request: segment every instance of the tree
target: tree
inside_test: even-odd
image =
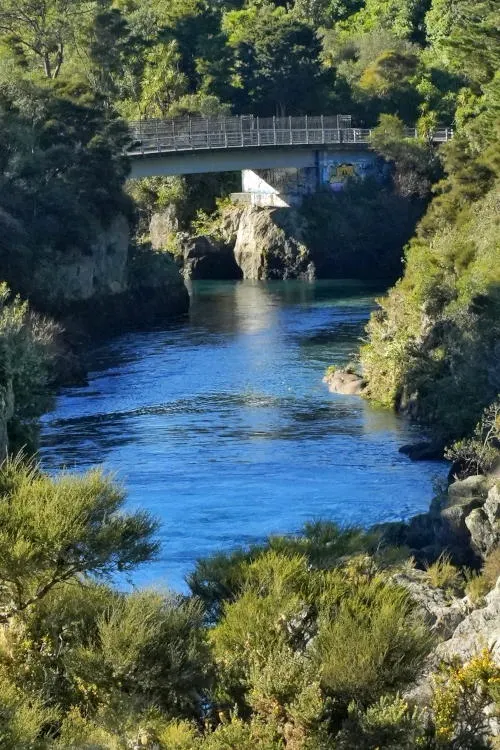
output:
[[[0,38],[15,54],[19,62],[25,67],[35,66],[41,68],[46,78],[53,79],[58,77],[65,59],[68,46],[74,44],[79,28],[91,19],[96,7],[96,0],[3,0],[0,12]]]
[[[97,469],[80,476],[64,474],[54,479],[40,472],[34,463],[23,463],[20,458],[6,460],[0,469],[0,622],[5,623],[35,604],[56,586],[77,576],[107,577],[116,572],[125,572],[154,557],[159,547],[153,537],[158,525],[147,512],[123,513],[124,493],[110,478]]]
[[[372,148],[394,164],[394,182],[399,194],[405,197],[426,197],[429,193],[432,183],[439,174],[439,164],[432,145],[427,139],[421,142],[413,138],[405,137],[404,123],[397,117],[393,115],[381,115],[379,125],[372,131]]]
[[[249,111],[268,116],[274,113],[279,115],[319,111],[324,93],[325,78],[319,63],[320,43],[310,27],[296,20],[294,16],[282,8],[265,5],[251,5],[246,9],[227,13],[223,21],[223,27],[228,36],[228,43],[234,49],[235,59],[232,72],[236,90],[235,95],[240,111]]]

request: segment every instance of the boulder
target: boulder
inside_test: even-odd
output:
[[[449,485],[448,492],[449,504],[455,504],[467,500],[473,499],[484,500],[488,493],[488,479],[482,475],[474,475],[462,480],[458,480]]]
[[[315,267],[305,240],[306,224],[300,213],[293,208],[261,208],[248,206],[241,212],[234,250],[234,257],[245,279],[263,280],[268,279],[303,279],[312,280],[315,276]]]
[[[492,527],[500,537],[500,483],[495,483],[495,485],[489,490],[487,498],[484,504],[484,510]]]
[[[360,395],[364,386],[364,382],[362,377],[355,373],[347,371],[341,368],[334,368],[336,369],[327,371],[322,381],[327,384],[330,391],[336,393],[347,395]]]
[[[489,491],[482,507],[473,509],[465,519],[465,524],[469,532],[472,546],[477,553],[483,558],[487,557],[493,549],[500,544],[500,495],[498,484],[495,484]]]
[[[496,545],[498,542],[498,536],[494,531],[490,523],[487,515],[483,508],[475,508],[465,519],[465,524],[470,534],[472,546],[481,557],[485,558]]]

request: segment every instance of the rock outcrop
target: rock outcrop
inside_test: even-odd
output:
[[[363,378],[357,374],[341,368],[329,368],[322,381],[327,384],[330,391],[336,393],[347,395],[361,395],[364,385]]]
[[[443,590],[430,585],[425,572],[417,569],[398,573],[393,576],[393,581],[407,590],[417,605],[424,620],[433,634],[440,639],[446,639],[451,637],[460,623],[464,620],[470,610],[467,598],[460,599],[447,597]]]
[[[128,220],[122,215],[116,215],[107,227],[96,224],[92,229],[93,239],[85,253],[79,248],[68,247],[64,253],[46,249],[34,263],[33,273],[22,292],[32,300],[35,307],[61,320],[71,329],[75,320],[83,324],[84,328],[101,329],[106,333],[132,326],[148,324],[158,319],[188,311],[189,297],[178,268],[168,253],[157,253],[148,248],[132,252],[130,246],[130,234]]]
[[[445,550],[450,553],[455,563],[472,566],[477,565],[489,555],[493,549],[500,545],[500,480],[494,477],[487,477],[479,475],[453,482],[446,491],[434,498],[428,512],[415,516],[405,523],[393,523],[381,524],[376,527],[383,535],[387,542],[398,545],[407,545],[420,563],[432,562]]]
[[[447,660],[458,657],[463,661],[467,661],[485,647],[489,649],[496,663],[500,665],[500,577],[495,587],[485,598],[485,606],[471,612],[459,623],[450,638],[437,646],[435,653],[437,658]]]
[[[149,234],[151,245],[154,250],[165,250],[168,246],[172,238],[179,230],[180,225],[176,207],[174,204],[169,204],[166,208],[161,211],[155,212],[151,217],[149,228]]]
[[[184,235],[178,239],[178,245],[181,251],[182,261],[182,271],[185,279],[238,279],[242,277],[241,271],[236,263],[232,247],[224,242],[205,235],[193,237]]]
[[[296,210],[288,208],[280,209],[257,208],[250,206],[241,211],[234,251],[235,260],[242,272],[244,279],[262,280],[267,279],[313,279],[315,275],[315,267],[305,240],[305,221]]]

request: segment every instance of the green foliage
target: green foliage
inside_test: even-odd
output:
[[[338,750],[371,750],[375,748],[384,748],[384,750],[413,750],[418,747],[424,747],[425,731],[425,720],[423,712],[418,709],[411,709],[403,698],[396,694],[396,696],[382,696],[379,701],[364,709],[355,703],[350,704],[347,718],[337,740]]]
[[[449,666],[443,666],[441,674],[437,675],[433,701],[434,729],[437,748],[467,748],[471,750],[481,750],[491,747],[489,735],[488,715],[485,710],[494,700],[498,700],[497,686],[500,679],[500,670],[493,660],[488,650],[484,650],[464,666],[458,662]]]
[[[463,588],[463,580],[458,568],[451,563],[451,557],[447,554],[443,553],[435,562],[426,568],[426,576],[430,584],[435,588],[440,588],[451,594],[458,594]]]
[[[6,283],[0,283],[0,368],[1,418],[3,422],[2,453],[14,447],[15,438],[26,439],[34,425],[34,420],[50,405],[50,392],[49,385],[54,357],[55,338],[58,332],[57,326],[30,311],[27,303],[11,295]]]
[[[389,690],[396,690],[409,681],[418,669],[430,647],[429,635],[413,611],[413,605],[406,591],[389,585],[379,575],[372,578],[359,579],[357,587],[339,600],[333,608],[328,608],[320,618],[318,635],[315,644],[315,652],[323,686],[327,693],[346,706],[355,699],[365,705],[376,700]]]
[[[19,750],[23,747],[27,750],[36,750],[43,747],[40,741],[40,734],[45,724],[53,720],[54,712],[44,707],[41,701],[35,697],[29,697],[6,679],[0,677],[0,746],[5,750]]]
[[[97,624],[100,649],[89,655],[91,669],[89,674],[101,664],[100,669],[109,670],[110,684],[118,684],[128,696],[135,696],[148,705],[154,705],[173,716],[191,716],[195,718],[200,715],[202,697],[209,684],[210,659],[206,642],[206,634],[202,626],[202,609],[196,600],[183,601],[178,597],[165,597],[158,593],[145,591],[133,594],[116,602],[112,609],[100,617]]]
[[[81,476],[63,474],[55,480],[41,473],[34,464],[23,464],[20,458],[7,460],[0,468],[0,577],[3,581],[0,596],[0,621],[6,622],[41,599],[54,587],[78,575],[106,576],[116,571],[127,571],[139,563],[150,559],[158,548],[152,537],[157,525],[147,512],[139,511],[133,514],[123,514],[122,509],[124,498],[122,490],[100,471],[93,471]]]
[[[446,450],[445,456],[460,467],[460,476],[467,476],[473,474],[486,474],[494,470],[500,461],[500,399],[497,399],[494,403],[487,407],[475,429],[472,437],[456,441]]]

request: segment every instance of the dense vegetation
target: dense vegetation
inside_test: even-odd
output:
[[[126,138],[119,116],[127,119],[195,114],[252,113],[257,115],[348,112],[361,125],[375,125],[383,113],[419,127],[420,143],[377,144],[377,149],[395,164],[393,190],[373,185],[343,201],[340,224],[330,220],[321,235],[323,214],[312,211],[312,245],[330,240],[334,255],[323,271],[342,273],[353,268],[350,258],[360,255],[360,265],[379,268],[370,256],[370,238],[376,235],[385,251],[379,274],[399,275],[400,246],[409,238],[429,196],[431,184],[442,168],[426,139],[435,123],[452,124],[459,106],[460,126],[479,106],[476,79],[487,85],[481,66],[495,69],[494,17],[485,24],[482,18],[494,12],[494,3],[461,0],[458,14],[447,0],[300,0],[288,3],[254,0],[149,0],[145,4],[131,0],[52,0],[41,2],[5,0],[0,11],[0,133],[3,177],[0,194],[1,258],[5,278],[17,292],[29,293],[29,265],[52,250],[87,249],[97,220],[105,223],[117,211],[130,210],[122,189],[127,167],[119,155]],[[154,209],[176,204],[180,229],[189,229],[198,209],[214,210],[215,199],[235,187],[232,176],[149,179],[131,190],[143,217]],[[463,65],[455,38],[477,51],[482,45],[469,38],[471,27],[487,39],[491,61],[474,60]],[[367,227],[358,227],[361,210],[368,216]],[[489,107],[493,108],[494,90],[491,86]]]
[[[464,5],[463,13],[447,16],[446,36],[435,36],[432,46],[436,59],[446,59],[450,70],[467,70],[467,84],[459,93],[456,112],[457,132],[455,138],[442,152],[446,176],[433,188],[436,195],[407,248],[404,275],[374,314],[368,328],[370,341],[361,354],[371,397],[387,405],[402,408],[416,418],[432,423],[442,439],[456,438],[472,430],[482,411],[500,393],[500,362],[498,344],[500,332],[499,131],[500,93],[498,71],[500,44],[496,33],[499,17],[496,3],[482,2]],[[391,143],[384,147],[390,153]],[[392,157],[398,163],[396,151]],[[428,17],[435,18],[431,9]]]
[[[0,623],[0,736],[3,749],[35,748],[142,748],[173,750],[246,750],[306,750],[364,748],[486,749],[490,747],[484,708],[498,699],[500,673],[486,650],[464,668],[453,665],[437,676],[429,713],[410,708],[399,693],[414,677],[434,641],[409,593],[392,579],[403,565],[404,551],[385,547],[379,535],[314,523],[298,538],[274,538],[262,546],[201,562],[189,580],[194,597],[152,591],[121,592],[106,582],[110,575],[128,571],[157,555],[154,520],[145,512],[123,513],[123,491],[101,472],[50,479],[32,465],[13,458],[0,469]],[[428,575],[440,585],[449,585],[452,566],[442,564]]]
[[[132,212],[123,189],[127,168],[120,154],[127,137],[122,118],[193,114],[351,112],[360,124],[379,125],[373,147],[392,164],[392,188],[385,193],[370,185],[319,201],[312,210],[357,253],[364,246],[354,228],[369,213],[371,230],[389,238],[401,230],[390,215],[406,202],[412,223],[436,193],[406,253],[405,273],[370,321],[368,342],[362,355],[371,397],[436,424],[445,440],[461,437],[479,423],[471,440],[452,443],[449,454],[474,472],[490,469],[498,450],[499,339],[498,152],[499,79],[498,12],[495,0],[275,0],[3,0],[0,9],[0,254],[2,275],[15,290],[28,294],[34,260],[46,259],[49,274],[54,253],[87,252],[94,222],[106,223],[115,212]],[[402,695],[434,644],[418,607],[393,575],[405,565],[408,550],[385,547],[380,535],[316,523],[297,538],[275,538],[262,546],[201,562],[190,578],[190,596],[152,591],[125,593],[109,583],[157,555],[156,522],[145,513],[125,513],[122,489],[100,472],[49,479],[31,462],[11,458],[0,467],[0,745],[8,750],[56,748],[163,748],[167,750],[345,750],[357,748],[472,750],[491,747],[484,708],[498,707],[500,674],[487,651],[465,665],[451,665],[439,672],[427,712],[411,708]],[[33,423],[45,406],[55,353],[55,330],[1,286],[0,299],[2,451],[7,429]],[[229,186],[228,178],[146,180],[129,191],[145,216],[159,206],[178,205],[188,227],[197,207],[210,211]],[[470,595],[480,599],[493,585],[499,574],[497,552],[467,585]],[[444,559],[427,576],[443,589],[464,587],[467,581]],[[457,137],[437,155],[428,138],[437,122],[454,123]],[[404,138],[403,124],[418,125],[418,141]]]

